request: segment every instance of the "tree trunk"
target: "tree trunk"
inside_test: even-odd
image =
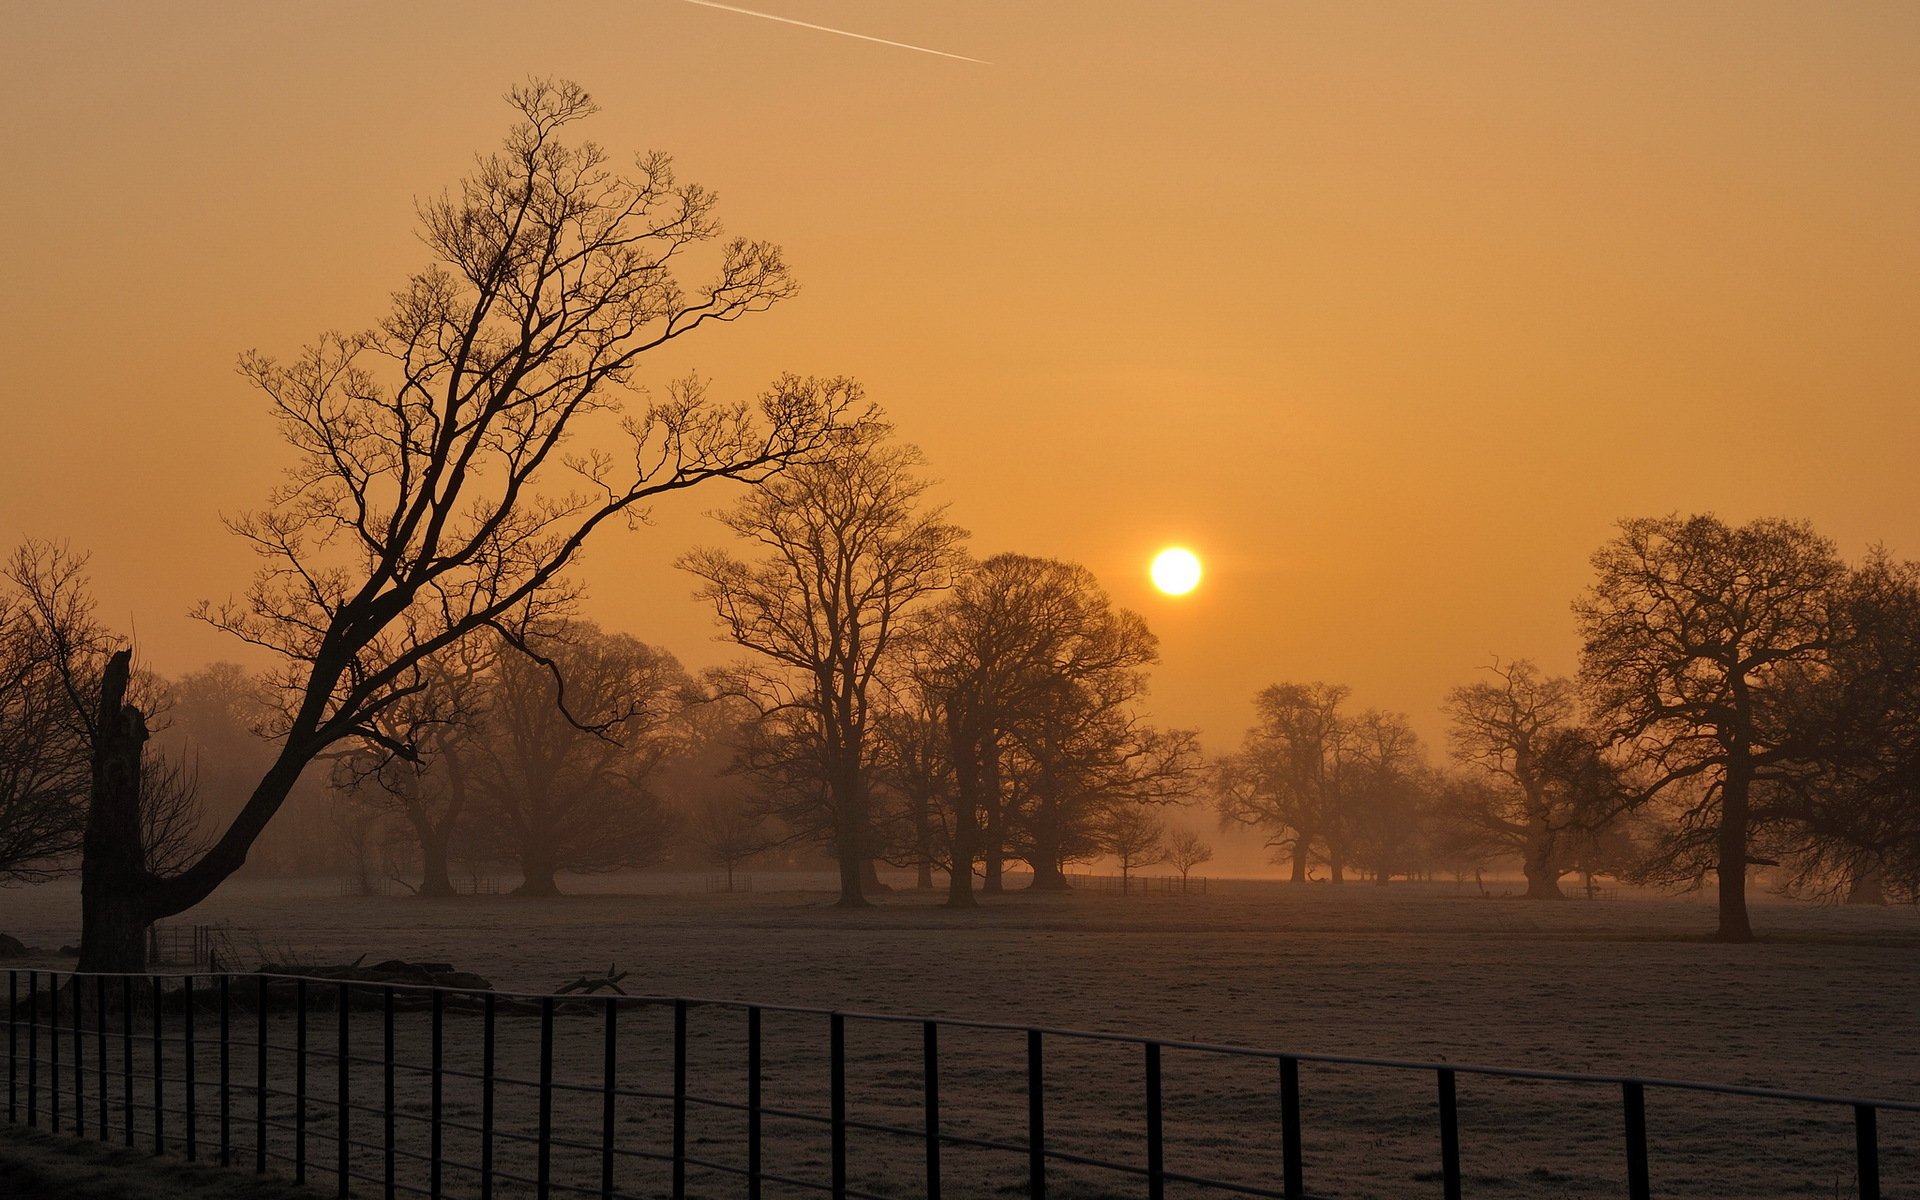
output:
[[[1004,807],[1000,793],[999,750],[997,741],[987,746],[987,753],[981,758],[981,808],[984,815],[982,848],[984,864],[981,892],[998,895],[1003,889],[1004,845]]]
[[[1717,873],[1718,879],[1719,921],[1714,940],[1741,943],[1753,941],[1745,892],[1749,822],[1749,774],[1744,765],[1737,762],[1730,765],[1723,786],[1721,823],[1719,828]]]
[[[975,908],[977,904],[972,888],[972,868],[978,852],[978,798],[980,787],[980,773],[977,745],[958,709],[949,707],[946,723],[949,748],[955,770],[955,791],[951,859],[947,906],[951,908]]]
[[[1883,881],[1883,872],[1877,867],[1869,869],[1854,877],[1850,882],[1845,902],[1850,905],[1876,905],[1885,906],[1888,902]]]
[[[82,938],[78,970],[108,973],[134,973],[146,970],[146,932],[156,917],[148,902],[150,877],[145,867],[139,806],[140,766],[148,730],[141,710],[124,702],[130,675],[130,651],[120,650],[111,656],[103,677],[92,750],[89,814],[83,842],[82,885]]]
[[[883,895],[889,893],[893,890],[891,885],[887,884],[880,879],[878,872],[878,860],[870,858],[865,860],[862,879],[864,893],[870,895]]]
[[[518,896],[544,898],[562,895],[556,883],[557,865],[543,854],[523,854],[521,858],[523,881],[511,894]]]
[[[1310,856],[1310,845],[1308,839],[1303,835],[1295,840],[1291,855],[1291,868],[1290,881],[1296,883],[1307,882]]]
[[[919,891],[930,891],[934,888],[933,879],[933,865],[930,857],[921,856],[916,865],[916,881],[915,888]]]
[[[1066,892],[1072,889],[1057,858],[1036,854],[1036,860],[1032,865],[1034,878],[1028,890],[1046,892]]]
[[[1566,899],[1559,886],[1559,871],[1555,863],[1556,839],[1543,810],[1529,810],[1523,850],[1523,872],[1527,880],[1526,899]]]
[[[458,893],[452,882],[448,863],[450,838],[450,830],[435,828],[431,822],[415,822],[415,829],[421,852],[423,881],[415,894],[420,897],[452,897]]]

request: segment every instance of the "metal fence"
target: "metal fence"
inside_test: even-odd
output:
[[[1165,1197],[1169,1190],[1296,1200],[1309,1196],[1301,1097],[1302,1066],[1382,1068],[1426,1083],[1433,1191],[1456,1200],[1463,1192],[1460,1077],[1542,1082],[1615,1093],[1616,1175],[1634,1200],[1652,1196],[1646,1096],[1651,1091],[1710,1093],[1833,1112],[1851,1119],[1854,1196],[1881,1197],[1880,1112],[1920,1113],[1920,1104],[1683,1081],[1284,1052],[1041,1027],[683,998],[527,995],[289,975],[103,975],[11,970],[7,974],[7,1121],[265,1172],[278,1163],[299,1183],[329,1176],[337,1194],[453,1196],[690,1196],[689,1171],[722,1181],[720,1195],[815,1194],[876,1200],[976,1191],[945,1172],[949,1156],[962,1151],[995,1157],[998,1193],[1045,1197],[1056,1173],[1071,1168],[1105,1179],[1092,1194]],[[1225,1178],[1250,1147],[1232,1146],[1204,1171],[1169,1166],[1163,1058],[1170,1053],[1254,1066],[1265,1080],[1261,1104],[1278,1101],[1265,1135],[1279,1168],[1262,1180]],[[943,1043],[977,1033],[1005,1040],[996,1068],[1015,1078],[1014,1135],[942,1109],[943,1092],[982,1070],[981,1058],[943,1058]],[[1126,1153],[1084,1153],[1048,1135],[1051,1105],[1086,1097],[1115,1118]],[[770,1165],[764,1152],[773,1122],[824,1132],[826,1145],[807,1175]],[[850,1103],[850,1083],[885,1069],[912,1098],[857,1117]],[[850,1173],[850,1137],[882,1139],[902,1151],[883,1179]],[[805,1053],[781,1060],[812,1077],[807,1104],[770,1095],[772,1056],[800,1042]],[[1140,1090],[1085,1073],[1080,1057],[1093,1047],[1136,1063]],[[659,1117],[646,1137],[632,1136],[645,1107]],[[692,1088],[694,1045],[706,1062],[701,1091]],[[849,1028],[862,1028],[862,1052],[849,1055]],[[766,1031],[776,1019],[799,1039],[776,1039]],[[556,1171],[556,1154],[569,1155],[570,1172]],[[718,1022],[729,1037],[708,1039]]]

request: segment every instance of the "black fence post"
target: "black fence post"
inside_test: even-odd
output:
[[[685,1200],[686,1190],[687,1094],[687,1023],[688,1009],[684,999],[676,999],[674,1003],[673,1130],[672,1194],[675,1200]]]
[[[940,1200],[941,1184],[941,1157],[938,1054],[938,1023],[926,1020],[923,1024],[923,1056],[925,1168],[925,1188],[927,1200]]]
[[[1881,1196],[1877,1134],[1877,1111],[1872,1105],[1856,1105],[1855,1110],[1855,1125],[1857,1162],[1858,1200],[1880,1200]]]
[[[1144,1050],[1146,1147],[1148,1180],[1148,1193],[1150,1200],[1164,1200],[1165,1193],[1162,1098],[1161,1047],[1157,1042],[1146,1042]]]
[[[19,1004],[17,971],[8,970],[8,1006],[7,1015],[8,1037],[8,1123],[15,1123],[18,1119],[18,1016]]]
[[[308,996],[307,979],[303,977],[296,980],[295,1080],[295,1174],[295,1185],[304,1184],[306,1177],[306,1156]]]
[[[1443,1068],[1437,1072],[1438,1099],[1440,1114],[1440,1123],[1443,1193],[1445,1200],[1461,1200],[1462,1186],[1455,1071]]]
[[[601,1194],[604,1200],[610,1200],[613,1195],[615,1127],[615,1089],[617,1085],[617,1000],[610,995],[605,1002],[603,1030],[602,1135],[601,1158]]]
[[[122,1028],[123,1121],[125,1146],[132,1149],[136,1141],[134,1105],[135,1090],[134,1069],[134,985],[131,975],[121,975]]]
[[[748,1159],[748,1200],[762,1200],[761,1108],[762,1104],[761,1019],[761,1009],[751,1005],[747,1011],[748,1072],[747,1089]]]
[[[72,1053],[74,1081],[73,1132],[76,1137],[85,1137],[85,1087],[84,1083],[85,1061],[83,1034],[84,1027],[81,977],[75,973],[68,976],[71,993]]]
[[[441,1200],[443,1185],[444,1133],[444,992],[437,989],[431,993],[430,1008],[430,1139],[429,1187],[430,1200]]]
[[[536,1193],[538,1200],[548,1200],[550,1194],[554,1002],[551,996],[541,997],[538,1087],[538,1124]]]
[[[61,1127],[60,1089],[60,1065],[59,986],[57,973],[48,972],[48,1029],[49,1127],[51,1132],[58,1133]]]
[[[845,1200],[847,1181],[847,1143],[845,1065],[845,1018],[840,1012],[830,1014],[830,1118],[831,1140],[831,1194],[835,1200]]]
[[[93,979],[95,996],[96,1072],[99,1115],[99,1139],[104,1142],[111,1139],[108,1076],[107,980],[105,975],[95,975]]]
[[[268,1052],[269,1017],[269,979],[263,974],[257,979],[256,1012],[256,1072],[254,1169],[256,1173],[264,1173],[267,1168]]]
[[[38,1126],[38,1049],[39,971],[28,971],[28,1015],[27,1028],[28,1050],[26,1102],[27,1124],[30,1128]]]
[[[1283,1160],[1283,1192],[1287,1200],[1304,1200],[1301,1121],[1298,1058],[1281,1055],[1279,1062],[1282,1120]]]
[[[351,1191],[350,1162],[350,1046],[349,1015],[351,1007],[350,986],[345,980],[337,986],[338,1017],[336,1063],[337,1107],[336,1127],[337,1141],[337,1194],[341,1200],[348,1200]]]
[[[1622,1084],[1629,1194],[1630,1200],[1650,1200],[1651,1194],[1645,1119],[1644,1088],[1639,1082],[1629,1081]]]
[[[481,1152],[479,1180],[480,1200],[493,1200],[493,1164],[495,1105],[495,1066],[496,998],[490,991],[482,1000],[483,1014]]]
[[[154,1154],[164,1154],[165,1145],[164,1141],[163,1064],[163,1030],[162,1011],[163,995],[162,980],[156,975],[151,982],[151,999],[152,1003],[151,1026]]]
[[[1037,1029],[1028,1029],[1027,1036],[1029,1135],[1029,1196],[1034,1200],[1044,1200],[1046,1192],[1046,1165],[1044,1111],[1044,1070],[1042,1033]]]
[[[383,1083],[383,1194],[386,1200],[393,1200],[396,1195],[396,1072],[395,987],[389,983],[382,992],[384,1078]]]
[[[219,1035],[219,1074],[218,1097],[219,1121],[219,1163],[223,1168],[231,1166],[231,977],[222,973],[218,977]]]
[[[186,1157],[189,1162],[195,1161],[197,1155],[195,1022],[193,976],[183,976],[182,1001],[183,1014],[184,1122]]]

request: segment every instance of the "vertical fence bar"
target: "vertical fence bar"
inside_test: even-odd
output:
[[[1304,1200],[1299,1074],[1299,1060],[1291,1056],[1282,1056],[1279,1060],[1281,1099],[1283,1151],[1283,1192],[1287,1200]]]
[[[1029,1196],[1034,1200],[1044,1200],[1046,1192],[1046,1163],[1044,1109],[1044,1070],[1042,1033],[1036,1028],[1027,1031],[1029,1155]]]
[[[156,1155],[163,1154],[165,1149],[164,1134],[163,1057],[162,980],[156,975],[151,982],[151,1024],[153,1117],[154,1151]]]
[[[1644,1087],[1638,1082],[1629,1081],[1622,1084],[1629,1194],[1630,1200],[1651,1200],[1651,1193],[1645,1120]]]
[[[437,989],[431,993],[430,1011],[430,1142],[429,1187],[431,1200],[441,1200],[443,1183],[444,1137],[444,993]]]
[[[1461,1200],[1462,1190],[1457,1104],[1456,1076],[1452,1069],[1443,1068],[1437,1071],[1437,1083],[1440,1124],[1443,1194],[1446,1200]]]
[[[389,985],[383,989],[383,1047],[384,1071],[382,1112],[383,1116],[383,1194],[386,1200],[394,1200],[396,1193],[396,1099],[395,987]]]
[[[27,1029],[28,1051],[26,1102],[27,1124],[30,1128],[38,1125],[38,1047],[39,971],[28,971],[28,1016]]]
[[[748,1133],[748,1200],[762,1200],[761,1108],[762,1104],[761,1015],[760,1007],[750,1006],[747,1011],[748,1071],[747,1115]]]
[[[219,1122],[219,1163],[223,1168],[231,1165],[231,980],[226,973],[218,977],[219,1035],[218,1098]]]
[[[268,1051],[269,1017],[269,980],[264,974],[257,979],[256,1008],[256,1071],[254,1168],[256,1173],[264,1173],[267,1168]]]
[[[107,1011],[107,981],[105,975],[95,975],[93,979],[95,996],[96,1074],[99,1116],[98,1124],[100,1141],[109,1141],[111,1137],[109,1105],[109,1075]]]
[[[18,1119],[18,1024],[17,1015],[19,1010],[18,975],[16,971],[8,970],[8,1123],[15,1123]]]
[[[601,1194],[604,1200],[610,1200],[613,1195],[615,1126],[615,1096],[617,1065],[617,1001],[610,995],[605,1004],[603,1032],[602,1135],[601,1158]]]
[[[835,1200],[845,1200],[847,1181],[847,1152],[845,1054],[845,1018],[840,1012],[830,1014],[830,1071],[831,1193]]]
[[[303,1184],[306,1178],[306,1154],[308,991],[307,980],[303,976],[296,981],[295,1076],[295,1143],[294,1152],[296,1185]]]
[[[940,1200],[941,1184],[941,1157],[938,1054],[938,1023],[926,1020],[923,1024],[923,1053],[925,1188],[927,1200]]]
[[[1877,1136],[1877,1111],[1872,1105],[1855,1105],[1855,1120],[1857,1164],[1858,1200],[1881,1200],[1878,1141]]]
[[[123,1127],[125,1147],[133,1148],[136,1140],[134,1105],[135,1090],[134,1071],[134,990],[132,977],[124,974],[121,978],[122,1024]]]
[[[48,972],[48,1068],[49,1090],[48,1103],[50,1132],[60,1133],[61,1121],[59,994],[58,974]]]
[[[495,1057],[496,1009],[495,996],[490,992],[483,997],[481,1160],[479,1178],[480,1200],[493,1200],[493,1162],[495,1107]]]
[[[686,1192],[687,1090],[687,1005],[684,999],[676,999],[674,1003],[673,1134],[672,1191],[674,1200],[685,1200]]]
[[[337,1194],[340,1200],[347,1200],[351,1193],[350,1164],[350,1086],[351,1072],[349,1059],[350,1047],[349,1016],[351,1006],[350,985],[343,980],[337,987],[338,1013],[336,1063],[337,1107],[336,1125],[337,1143]]]
[[[81,976],[74,974],[69,976],[69,986],[71,991],[72,1055],[74,1080],[73,1131],[75,1136],[84,1138],[86,1134],[84,1069],[85,1061],[83,1034],[84,1027]]]
[[[536,1191],[538,1200],[548,1200],[550,1193],[554,1002],[551,996],[541,997],[540,1014],[540,1045],[539,1054],[537,1171]]]
[[[183,1015],[184,1125],[186,1157],[189,1162],[195,1161],[197,1153],[196,1104],[196,1060],[193,976],[189,975],[183,978],[182,1003]]]
[[[1156,1042],[1147,1042],[1145,1046],[1145,1103],[1146,1145],[1149,1200],[1164,1200],[1165,1191],[1162,1107],[1161,1046]]]

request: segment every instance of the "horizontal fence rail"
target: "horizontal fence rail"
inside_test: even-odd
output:
[[[301,1184],[327,1180],[337,1195],[648,1197],[814,1195],[870,1200],[972,1193],[953,1178],[958,1154],[987,1160],[996,1191],[1042,1198],[1061,1171],[1097,1175],[1099,1195],[1233,1195],[1298,1200],[1310,1196],[1302,1068],[1369,1068],[1429,1079],[1434,1165],[1413,1191],[1458,1200],[1465,1190],[1461,1081],[1488,1078],[1610,1090],[1616,1095],[1617,1174],[1634,1200],[1653,1195],[1648,1094],[1697,1093],[1821,1109],[1852,1128],[1850,1194],[1860,1200],[1882,1197],[1881,1113],[1920,1114],[1920,1103],[1679,1080],[1278,1051],[1038,1026],[680,997],[503,993],[283,974],[116,975],[7,971],[7,1121],[262,1172],[279,1169]],[[1249,1179],[1223,1173],[1252,1158],[1234,1144],[1193,1170],[1169,1164],[1169,1126],[1197,1090],[1169,1094],[1170,1055],[1261,1068],[1255,1092],[1225,1102],[1262,1120],[1272,1169]],[[1090,1099],[1107,1123],[1104,1142],[1127,1150],[1092,1152],[1061,1136],[1063,1103]],[[1120,1055],[1128,1080],[1086,1073],[1093,1053]],[[956,1037],[997,1037],[990,1050],[956,1058]],[[979,1088],[999,1089],[994,1112],[980,1112]],[[879,1100],[862,1086],[878,1076],[890,1090]]]

